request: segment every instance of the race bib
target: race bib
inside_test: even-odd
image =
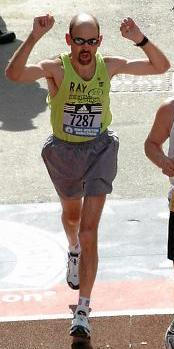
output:
[[[100,134],[101,122],[102,109],[102,105],[100,104],[88,105],[90,104],[65,104],[64,107],[63,128],[64,132],[70,134],[77,136],[94,137],[95,137]]]

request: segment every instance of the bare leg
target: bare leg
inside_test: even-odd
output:
[[[80,273],[80,296],[87,298],[90,298],[91,293],[92,289],[96,276],[98,264],[98,258],[97,239],[98,227],[102,211],[105,203],[106,195],[100,195],[102,196],[89,197],[85,197],[82,209],[81,218],[80,228],[79,233],[79,237],[81,249],[80,266],[79,275]]]
[[[62,212],[62,221],[67,237],[70,246],[73,246],[77,244],[78,235],[80,224],[80,220],[82,204],[82,199],[75,199],[71,200],[66,198],[60,198],[60,200],[62,207],[63,211]]]
[[[98,236],[98,227],[101,215],[105,201],[107,195],[100,195],[102,196],[88,197],[90,196],[84,198],[81,214],[81,220],[80,224],[79,237],[81,250],[79,270],[80,282],[79,301],[75,312],[70,331],[70,335],[90,339],[90,326],[88,317],[89,313],[89,307],[90,297],[94,282],[96,277],[98,262],[97,240]]]

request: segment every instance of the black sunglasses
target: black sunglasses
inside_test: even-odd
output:
[[[91,46],[94,46],[98,44],[99,40],[99,39],[94,38],[86,39],[88,40],[78,37],[72,38],[71,36],[71,38],[75,44],[80,46],[85,44],[86,43]]]

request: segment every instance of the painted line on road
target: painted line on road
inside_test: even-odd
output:
[[[133,316],[154,315],[170,315],[174,313],[174,308],[163,308],[165,309],[158,308],[160,309],[154,308],[150,308],[152,309],[131,309],[123,311],[113,311],[97,312],[93,312],[90,314],[90,318],[96,318],[124,316]],[[15,321],[13,322],[22,321],[32,321],[51,320],[58,319],[62,320],[67,319],[72,319],[74,314],[70,314],[66,313],[64,314],[53,314],[43,315],[25,316],[18,316],[4,317],[0,317],[0,322],[10,322]]]
[[[114,76],[112,80],[111,81],[111,93],[144,93],[165,93],[172,92],[174,89],[174,72],[170,71],[166,73],[161,75],[152,75],[143,76],[127,75],[125,74]]]

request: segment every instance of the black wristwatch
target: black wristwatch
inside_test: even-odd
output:
[[[140,47],[142,47],[149,41],[147,37],[145,35],[143,39],[141,42],[140,42],[136,44],[135,45],[135,46]]]

